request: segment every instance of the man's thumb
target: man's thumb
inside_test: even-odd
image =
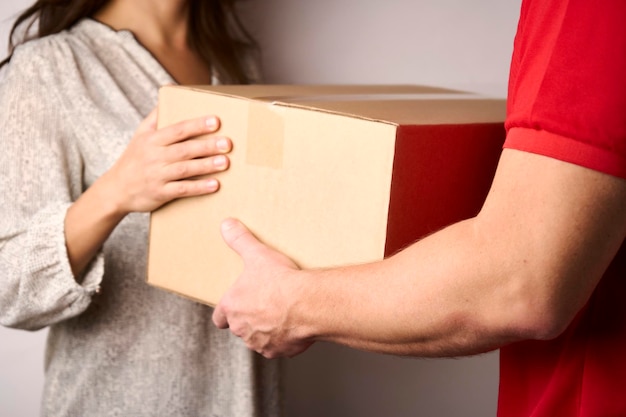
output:
[[[221,229],[222,237],[229,247],[243,257],[244,252],[257,245],[261,244],[244,225],[239,221],[232,218],[228,218],[222,222]]]

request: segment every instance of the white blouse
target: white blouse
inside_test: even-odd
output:
[[[41,414],[47,416],[151,416],[178,417],[189,416],[277,416],[282,415],[278,361],[268,361],[246,349],[242,342],[225,331],[216,329],[211,321],[212,309],[145,284],[148,214],[132,213],[119,224],[81,278],[76,280],[71,272],[64,240],[64,218],[67,209],[96,179],[109,169],[126,147],[139,123],[156,106],[158,87],[174,80],[129,31],[116,31],[94,20],[85,19],[68,31],[29,42],[17,48],[9,64],[5,66],[0,88],[0,311],[0,325],[31,330],[49,326],[45,366],[46,378]]]

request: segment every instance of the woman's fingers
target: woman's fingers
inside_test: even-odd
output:
[[[219,130],[220,124],[219,119],[213,116],[204,117],[186,120],[160,129],[153,133],[152,139],[157,145],[168,146],[188,139],[207,134],[214,133]]]
[[[219,189],[219,181],[213,178],[209,178],[205,179],[173,181],[167,183],[163,186],[161,198],[165,201],[170,201],[177,198],[197,196],[212,193]]]
[[[212,136],[210,137],[187,140],[167,146],[164,155],[166,162],[171,163],[199,158],[203,158],[215,155],[218,155],[230,152],[233,143],[228,138]]]
[[[217,155],[199,159],[186,160],[172,163],[166,168],[163,179],[165,182],[174,181],[211,174],[223,171],[227,169],[230,161],[226,155]]]
[[[137,129],[136,134],[147,133],[151,132],[156,130],[157,122],[158,109],[159,108],[155,107],[146,118],[142,121]]]
[[[226,155],[232,148],[232,142],[227,138],[213,135],[219,128],[219,119],[213,116],[191,119],[160,129],[156,129],[157,114],[155,110],[142,122],[128,146],[111,170],[108,177],[117,182],[121,201],[120,205],[128,212],[141,211],[151,211],[173,199],[212,193],[219,189],[219,182],[209,175],[228,169],[230,161]]]

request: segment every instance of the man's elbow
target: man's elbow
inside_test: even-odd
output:
[[[575,309],[564,307],[562,303],[555,300],[548,300],[539,302],[535,299],[520,302],[521,306],[513,317],[510,329],[522,340],[551,340],[560,336],[568,327],[573,320],[577,312]]]

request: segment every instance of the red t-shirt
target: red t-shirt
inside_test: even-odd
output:
[[[603,0],[596,2],[584,0],[524,0],[522,7],[511,67],[505,147],[545,155],[626,179],[626,0]],[[500,417],[592,417],[626,416],[626,247],[625,243],[603,277],[590,300],[564,334],[552,341],[530,341],[513,344],[501,349],[501,371],[498,413]]]

